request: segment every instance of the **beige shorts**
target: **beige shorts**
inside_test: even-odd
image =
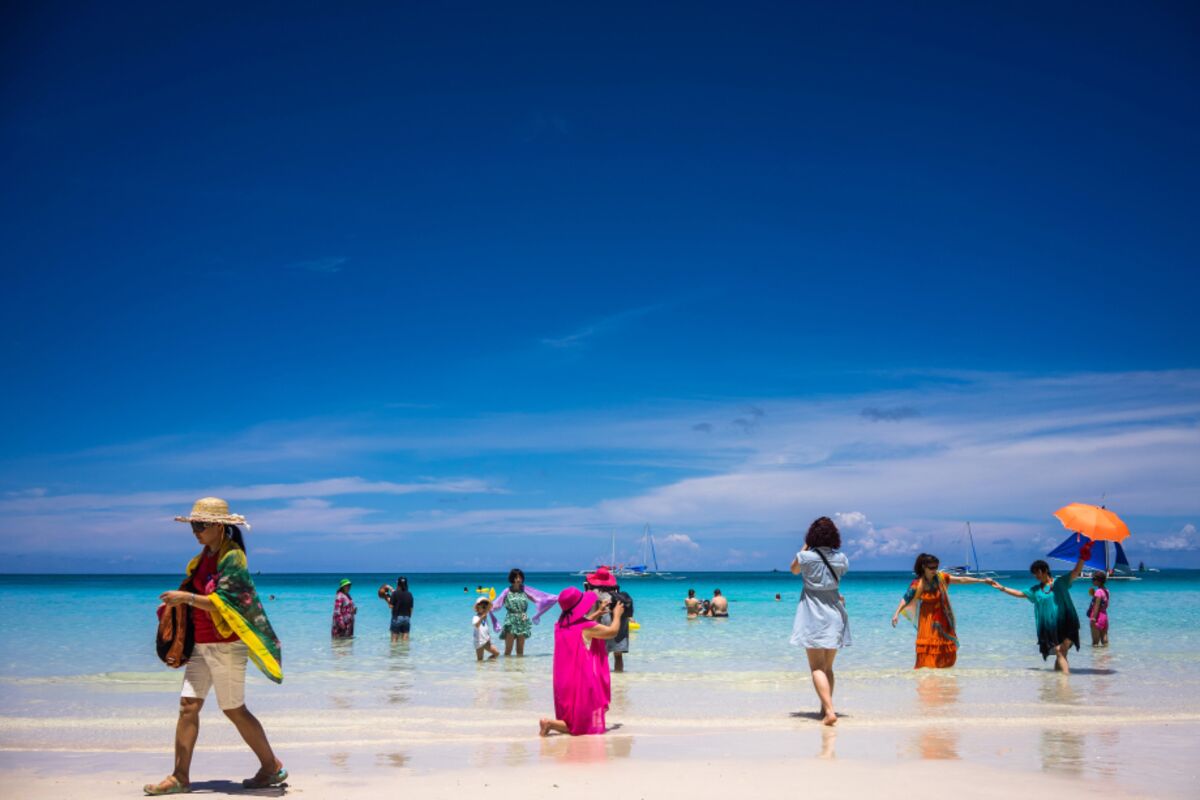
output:
[[[186,698],[205,699],[210,689],[215,688],[218,704],[221,710],[232,710],[244,705],[246,668],[248,657],[247,645],[240,642],[196,644],[191,657],[185,667],[181,697]]]

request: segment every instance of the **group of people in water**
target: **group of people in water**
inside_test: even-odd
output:
[[[702,617],[724,618],[729,616],[728,601],[722,594],[720,589],[714,589],[712,599],[698,599],[694,589],[689,589],[684,602],[684,607],[687,619],[696,619]]]
[[[199,730],[199,712],[210,690],[215,690],[219,706],[260,761],[260,770],[242,783],[246,788],[266,788],[284,783],[289,774],[273,751],[261,724],[244,705],[244,682],[249,659],[273,682],[282,682],[281,648],[248,572],[242,528],[250,526],[220,498],[202,498],[178,521],[188,523],[202,551],[188,563],[181,587],[161,594],[158,652],[166,664],[184,668],[172,773],[160,782],[142,787],[149,796],[190,793],[190,765]],[[587,575],[582,587],[568,587],[555,596],[528,586],[520,568],[509,571],[509,586],[498,596],[479,596],[472,606],[472,640],[477,660],[500,655],[490,638],[493,631],[503,637],[506,655],[522,656],[534,622],[557,605],[559,615],[554,625],[553,685],[554,717],[539,720],[539,734],[599,734],[607,731],[606,714],[611,702],[611,671],[622,672],[635,620],[633,598],[621,589],[614,574],[603,566]],[[956,663],[958,642],[949,591],[951,584],[985,583],[1008,595],[1033,602],[1038,647],[1044,659],[1055,656],[1055,669],[1069,674],[1068,651],[1079,646],[1079,619],[1069,591],[1090,555],[1091,544],[1084,545],[1072,572],[1055,578],[1044,560],[1034,561],[1029,570],[1037,582],[1025,591],[1005,587],[993,579],[953,575],[940,570],[937,557],[923,552],[914,562],[914,577],[891,618],[894,626],[902,615],[917,627],[915,668],[947,669]],[[836,725],[834,663],[839,650],[851,644],[850,624],[840,583],[849,568],[835,523],[825,516],[813,521],[789,569],[804,582],[791,633],[791,644],[804,648],[823,724]],[[380,586],[379,597],[390,606],[392,642],[409,638],[414,600],[403,575],[394,586]],[[1109,596],[1104,573],[1096,573],[1089,612],[1093,646],[1107,646]],[[331,634],[336,638],[353,637],[357,608],[351,596],[352,581],[343,578],[335,595]],[[699,600],[692,589],[683,603],[688,619],[728,616],[728,600],[715,588],[711,600]]]

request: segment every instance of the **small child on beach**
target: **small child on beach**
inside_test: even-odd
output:
[[[474,615],[472,621],[473,639],[477,660],[482,662],[485,652],[489,653],[489,660],[498,658],[499,652],[491,641],[491,631],[488,622],[488,613],[491,603],[486,595],[477,599],[474,605]]]
[[[1106,581],[1107,575],[1103,572],[1095,572],[1092,577],[1093,587],[1088,591],[1092,598],[1087,614],[1090,623],[1092,642],[1092,647],[1106,647],[1108,643],[1109,618],[1108,613],[1109,593],[1106,587]]]

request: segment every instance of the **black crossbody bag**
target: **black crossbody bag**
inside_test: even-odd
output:
[[[834,578],[836,584],[840,586],[840,579],[838,575],[834,570],[830,563],[823,553],[817,548],[813,548],[813,552],[817,554]]]

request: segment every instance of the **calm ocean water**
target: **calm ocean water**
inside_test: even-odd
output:
[[[847,755],[969,759],[1122,781],[1135,788],[1146,773],[1159,776],[1185,796],[1192,780],[1188,765],[1200,714],[1200,571],[1167,571],[1138,582],[1112,583],[1110,648],[1073,653],[1070,678],[1054,674],[1037,653],[1031,605],[980,585],[953,588],[962,646],[957,667],[936,673],[912,670],[914,632],[906,623],[893,630],[889,619],[909,579],[904,573],[851,573],[844,582],[855,642],[838,657],[839,753]],[[558,752],[537,742],[535,720],[551,710],[552,615],[535,628],[525,658],[476,663],[469,624],[476,585],[502,587],[503,574],[409,574],[416,602],[411,643],[390,645],[387,608],[374,593],[390,574],[351,575],[360,609],[355,640],[333,643],[328,634],[337,575],[260,575],[256,581],[284,647],[285,682],[276,687],[251,668],[246,699],[293,764],[345,771],[401,766],[432,769],[524,763]],[[681,750],[720,756],[736,743],[749,753],[786,757],[794,747],[829,747],[809,715],[816,707],[801,651],[787,644],[801,581],[789,574],[695,573],[677,580],[645,579],[628,582],[642,629],[635,635],[625,674],[614,678],[609,722],[621,724],[621,733],[580,745],[599,748],[599,757],[677,758]],[[18,764],[25,753],[54,753],[111,767],[117,754],[130,769],[166,768],[181,673],[160,664],[152,650],[158,593],[177,584],[174,576],[0,576],[0,763]],[[716,586],[731,600],[731,618],[686,620],[681,605],[688,587],[706,596]],[[220,721],[214,704],[205,710],[204,751],[243,752],[233,727]],[[549,592],[580,583],[577,575],[530,573],[529,584]],[[1082,616],[1089,586],[1081,581],[1071,590]],[[1025,588],[1033,579],[1014,570],[1005,584]]]

